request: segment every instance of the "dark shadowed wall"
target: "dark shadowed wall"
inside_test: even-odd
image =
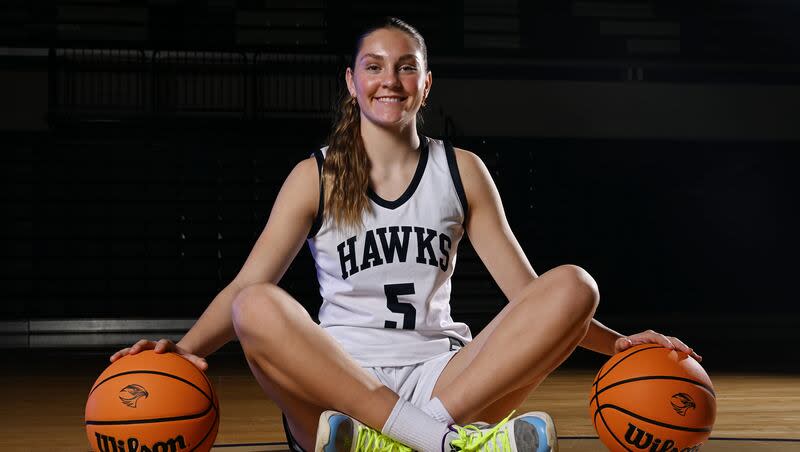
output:
[[[679,335],[728,366],[791,368],[777,359],[785,348],[800,345],[794,334],[799,313],[794,282],[799,248],[797,212],[800,74],[792,61],[798,54],[798,34],[786,22],[799,13],[792,5],[673,6],[667,2],[486,2],[409,3],[405,6],[309,1],[298,9],[252,2],[214,3],[205,8],[172,1],[144,7],[118,2],[93,10],[75,2],[16,4],[1,14],[23,18],[0,34],[0,157],[4,180],[3,302],[0,306],[0,347],[109,347],[143,335],[178,337],[237,272],[266,221],[274,197],[290,167],[324,142],[356,21],[388,12],[406,17],[428,36],[434,82],[423,130],[480,154],[491,170],[513,229],[538,273],[567,262],[583,266],[597,279],[601,289],[600,319],[624,333],[650,327]],[[461,247],[454,283],[453,313],[480,330],[505,302],[467,241]],[[313,313],[319,304],[312,261],[304,249],[281,283]],[[741,362],[737,351],[758,354],[760,360]]]

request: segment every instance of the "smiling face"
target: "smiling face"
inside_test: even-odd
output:
[[[381,28],[364,36],[354,62],[354,68],[347,68],[346,79],[350,95],[356,97],[360,108],[362,121],[367,120],[380,127],[401,128],[415,121],[416,115],[431,86],[431,74],[427,70],[423,51],[415,39],[403,31],[393,28]]]

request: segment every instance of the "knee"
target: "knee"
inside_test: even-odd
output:
[[[252,285],[240,290],[233,300],[231,307],[231,316],[234,327],[238,336],[250,328],[256,327],[264,331],[271,331],[270,324],[280,322],[279,318],[281,310],[279,308],[282,290],[274,284],[265,283]]]
[[[553,283],[558,293],[562,294],[560,300],[571,313],[582,318],[591,319],[599,303],[600,296],[597,284],[593,277],[585,270],[579,266],[571,265],[562,265],[551,270],[547,273],[552,273]]]

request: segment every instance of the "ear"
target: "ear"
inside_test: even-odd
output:
[[[432,85],[432,72],[428,71],[426,75],[424,87],[424,97],[426,100],[428,96]]]
[[[352,69],[349,67],[347,67],[345,76],[346,80],[347,88],[349,92],[352,97],[356,97],[356,91],[354,86],[353,75]]]

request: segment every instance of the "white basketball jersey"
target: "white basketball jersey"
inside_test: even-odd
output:
[[[454,270],[458,245],[463,235],[467,205],[452,146],[441,141],[421,136],[420,158],[414,177],[405,192],[395,201],[384,200],[370,189],[368,193],[374,212],[363,214],[363,228],[351,231],[334,227],[329,217],[322,215],[322,199],[317,220],[312,228],[308,243],[315,261],[322,300],[319,316],[321,326],[338,341],[351,356],[363,366],[401,366],[422,362],[472,340],[468,325],[452,321],[450,313],[451,276]],[[320,168],[327,148],[315,153]]]

